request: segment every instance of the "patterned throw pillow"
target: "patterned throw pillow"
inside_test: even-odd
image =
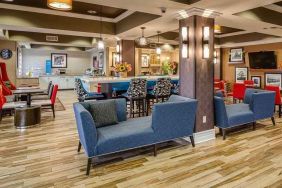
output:
[[[90,104],[90,112],[94,120],[95,124],[97,128],[105,126],[117,124],[118,123],[118,119],[117,114],[115,101],[113,100],[105,100],[103,101],[97,101],[93,103]]]

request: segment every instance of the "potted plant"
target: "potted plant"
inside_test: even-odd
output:
[[[120,77],[125,78],[127,77],[127,73],[131,71],[132,69],[131,64],[129,64],[126,62],[122,62],[120,63],[116,63],[116,64],[113,68],[113,70],[114,72],[119,74]]]
[[[163,61],[162,66],[162,70],[164,75],[172,75],[177,73],[177,70],[178,66],[177,62],[173,61],[175,62]]]

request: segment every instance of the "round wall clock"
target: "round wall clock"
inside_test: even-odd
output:
[[[1,49],[0,56],[2,59],[10,59],[12,56],[12,51],[8,49],[3,49],[2,51]]]

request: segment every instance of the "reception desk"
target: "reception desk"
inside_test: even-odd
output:
[[[166,77],[170,77],[174,83],[177,83],[179,79],[179,76],[151,76],[133,77],[122,78],[116,77],[89,77],[85,76],[81,78],[81,79],[85,88],[90,92],[97,92],[99,84],[101,87],[101,92],[106,93],[108,97],[110,97],[112,93],[112,85],[118,83],[129,83],[132,78],[146,78],[148,82],[153,81],[157,81],[158,78]]]

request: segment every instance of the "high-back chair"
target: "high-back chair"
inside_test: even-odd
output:
[[[131,80],[127,92],[122,95],[123,96],[129,101],[130,114],[131,115],[129,116],[134,118],[135,114],[138,114],[140,118],[141,114],[144,116],[145,114],[146,109],[145,108],[146,104],[147,88],[147,80],[144,78],[134,78],[132,79]],[[136,105],[136,109],[135,111],[135,107]]]
[[[75,78],[75,86],[76,92],[78,99],[79,102],[82,102],[86,100],[100,100],[105,99],[105,97],[102,93],[94,92],[88,92],[84,87],[82,82],[80,78]]]
[[[233,99],[233,103],[237,102],[235,101],[238,100],[239,100],[239,102],[243,100],[244,98],[246,88],[245,84],[241,83],[234,83],[233,88],[233,94],[232,92]]]
[[[246,87],[254,87],[254,81],[252,80],[244,80],[244,83]]]
[[[11,90],[16,90],[16,89],[15,85],[11,82],[8,76],[6,68],[6,64],[4,63],[0,63],[1,77],[2,80],[6,87],[10,89]]]
[[[278,106],[279,110],[278,112],[279,114],[279,119],[281,116],[281,109],[282,103],[281,98],[280,87],[278,86],[273,86],[267,85],[269,86],[265,86],[265,90],[272,91],[276,92],[275,93],[275,106]]]
[[[172,85],[171,82],[171,78],[158,78],[155,86],[153,90],[153,94],[157,100],[158,103],[158,99],[162,99],[163,100],[164,98],[168,98],[169,97],[171,93],[171,89]]]
[[[0,87],[0,121],[2,121],[2,109],[4,104],[6,103],[6,99],[3,93],[3,90],[1,85]]]

